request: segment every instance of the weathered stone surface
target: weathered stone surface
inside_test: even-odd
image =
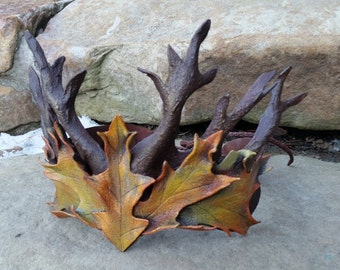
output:
[[[286,97],[293,96],[302,92],[308,92],[308,95],[301,104],[288,110],[284,115],[282,119],[281,124],[285,126],[291,126],[303,129],[315,129],[319,130],[326,129],[340,129],[340,48],[339,44],[340,40],[340,36],[328,35],[323,36],[322,46],[320,46],[320,37],[311,35],[297,36],[282,35],[274,37],[263,36],[241,37],[237,37],[227,45],[230,51],[226,57],[229,66],[223,65],[228,75],[229,89],[237,89],[239,82],[234,80],[235,79],[247,81],[246,74],[251,74],[253,70],[258,68],[263,63],[270,69],[282,70],[282,63],[288,64],[294,67],[285,84],[284,95]],[[265,102],[263,102],[244,118],[251,122],[256,122],[259,118],[264,109]],[[261,46],[266,47],[265,51],[257,54],[257,46]],[[240,61],[242,69],[232,70],[230,66],[237,66]],[[241,91],[235,91],[236,99],[241,99]],[[239,44],[242,44],[242,52],[239,48]],[[246,63],[250,63],[249,67]]]
[[[23,29],[29,29],[32,33],[36,33],[39,28],[43,27],[50,17],[54,16],[58,12],[68,3],[72,1],[57,1],[45,0],[23,1],[18,1],[6,0],[0,2],[0,40],[1,44],[0,53],[0,74],[10,69],[12,65],[14,56],[17,46],[19,34]]]
[[[157,72],[165,81],[167,74],[166,46],[170,43],[182,57],[193,33],[206,18],[212,19],[212,28],[201,48],[200,64],[202,71],[216,66],[219,70],[216,79],[209,85],[201,89],[190,98],[185,108],[182,123],[187,124],[210,120],[219,96],[228,91],[231,95],[231,109],[260,73],[274,69],[280,71],[288,65],[294,65],[293,70],[286,83],[285,96],[290,96],[306,90],[310,95],[301,104],[285,113],[282,121],[282,125],[306,129],[340,129],[340,64],[340,17],[339,13],[340,5],[336,1],[318,2],[286,0],[282,2],[248,0],[240,2],[218,0],[201,2],[181,1],[156,2],[152,1],[91,1],[75,0],[50,20],[45,30],[38,38],[46,52],[48,58],[51,62],[61,55],[67,56],[64,83],[83,68],[88,70],[86,80],[77,99],[77,113],[88,115],[96,120],[108,122],[117,114],[122,114],[126,122],[157,124],[161,116],[161,100],[151,80],[136,70],[138,66]],[[0,84],[13,87],[17,90],[24,90],[28,88],[27,67],[32,64],[32,57],[24,39],[16,37],[15,31],[8,31],[7,48],[1,48],[4,55],[0,64],[0,70],[12,68],[0,76]],[[3,4],[4,10],[11,14],[27,14],[18,16],[0,16],[10,21],[5,25],[10,29],[41,28],[42,24],[39,8],[53,5],[52,1],[21,1],[15,7]],[[246,120],[256,122],[265,106],[264,101],[246,116]],[[13,48],[18,48],[15,54],[13,64]],[[64,4],[72,1],[58,1]],[[27,7],[32,4],[30,12]]]
[[[4,72],[8,70],[12,65],[15,50],[18,37],[18,33],[21,26],[20,22],[16,19],[12,17],[6,17],[8,18],[1,19],[0,22],[0,39],[1,43],[0,58],[1,59],[0,66],[0,72]]]
[[[45,158],[41,155],[35,155],[0,159],[0,261],[1,269],[14,270],[42,269],[47,270],[63,269],[82,270],[92,269],[157,270],[183,270],[232,269],[241,270],[250,269],[254,270],[273,269],[305,270],[309,269],[326,270],[340,269],[340,252],[339,248],[340,238],[339,226],[340,222],[340,164],[319,161],[315,159],[298,156],[292,166],[286,167],[287,157],[282,155],[271,158],[268,165],[275,167],[272,171],[261,176],[262,193],[259,205],[254,214],[254,218],[262,222],[251,227],[247,235],[243,236],[234,233],[228,238],[225,233],[217,230],[208,232],[193,231],[176,229],[164,231],[142,237],[129,249],[124,253],[119,252],[99,231],[89,227],[74,219],[57,219],[50,212],[46,202],[53,200],[54,190],[53,183],[43,175],[43,168],[37,163]]]
[[[39,116],[36,107],[33,103],[28,88],[28,80],[27,69],[33,62],[31,55],[27,53],[28,49],[26,45],[21,38],[21,34],[25,29],[29,29],[34,34],[43,29],[48,20],[58,12],[66,5],[72,1],[67,0],[61,1],[42,0],[26,1],[8,1],[0,1],[0,83],[0,132],[9,130],[18,126],[39,120]]]
[[[200,61],[202,72],[209,67],[218,67],[219,71],[215,81],[198,92],[189,100],[184,112],[183,123],[192,123],[210,119],[218,98],[227,90],[232,96],[231,108],[244,93],[260,73],[273,69],[281,70],[288,65],[295,66],[287,82],[286,96],[291,96],[299,92],[306,91],[310,94],[303,103],[286,113],[282,121],[284,125],[307,129],[340,129],[340,97],[339,93],[340,59],[340,17],[337,11],[340,7],[336,2],[328,1],[326,6],[322,2],[291,1],[278,2],[266,1],[245,1],[241,2],[221,1],[190,2],[186,1],[155,2],[151,1],[131,1],[99,2],[78,0],[71,4],[51,20],[43,34],[38,37],[51,60],[61,55],[67,56],[66,71],[69,77],[83,67],[88,69],[87,79],[77,100],[77,111],[102,121],[110,121],[115,114],[121,113],[128,122],[157,123],[160,117],[161,101],[151,81],[135,69],[139,66],[155,71],[166,80],[167,72],[166,47],[168,43],[172,44],[179,54],[183,55],[193,33],[206,18],[212,19],[212,29],[206,40],[202,45]],[[262,104],[245,118],[251,121],[256,121],[266,104]]]
[[[0,85],[0,132],[9,130],[18,126],[26,124],[32,122],[40,120],[38,109],[32,101],[31,94],[27,91],[17,91],[10,87],[5,87]]]

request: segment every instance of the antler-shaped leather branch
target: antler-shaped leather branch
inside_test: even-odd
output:
[[[266,72],[261,74],[256,80],[246,93],[235,107],[228,117],[229,119],[228,123],[224,126],[223,130],[226,135],[256,104],[272,90],[273,86],[265,88],[268,83],[275,75],[277,71]]]
[[[229,94],[224,95],[218,102],[215,111],[213,118],[205,132],[201,137],[205,138],[218,131],[223,130],[222,139],[216,151],[213,156],[214,161],[215,159],[217,162],[221,155],[221,150],[223,142],[226,138],[228,134],[234,127],[255,105],[265,96],[272,90],[273,86],[266,88],[265,87],[269,81],[273,78],[276,73],[275,71],[269,71],[261,74],[249,89],[232,111],[231,113],[227,114],[227,110],[229,105]]]
[[[155,168],[161,165],[163,161],[159,157],[169,155],[176,151],[174,142],[178,132],[182,110],[185,103],[189,96],[201,87],[211,82],[216,77],[217,69],[212,69],[201,75],[198,66],[198,60],[199,48],[201,44],[206,37],[210,28],[211,21],[207,19],[195,33],[191,41],[184,59],[179,56],[169,44],[168,49],[168,60],[170,69],[167,81],[164,83],[157,74],[147,70],[139,68],[138,70],[144,73],[152,79],[160,95],[163,102],[163,116],[160,124],[153,134],[137,144],[132,150],[133,156],[131,166],[134,172],[148,175],[151,171],[155,171]]]
[[[264,145],[272,134],[274,130],[278,127],[281,117],[282,113],[290,107],[295,105],[301,102],[307,95],[306,93],[299,94],[285,101],[281,101],[281,95],[284,83],[291,69],[291,66],[289,66],[280,74],[277,80],[274,84],[272,88],[272,95],[269,103],[259,122],[259,124],[256,130],[254,135],[245,148],[255,152],[258,152]]]
[[[29,80],[30,90],[32,94],[33,99],[37,105],[40,113],[41,123],[41,127],[45,138],[49,144],[49,146],[46,150],[46,154],[48,162],[53,164],[56,163],[57,159],[58,146],[56,144],[54,138],[56,134],[54,128],[53,123],[57,121],[57,118],[51,107],[45,100],[40,83],[40,80],[36,73],[31,66],[29,69]]]
[[[214,116],[210,124],[205,132],[201,137],[207,137],[215,132],[219,130],[223,130],[223,140],[227,135],[228,133],[258,102],[272,90],[273,86],[266,88],[265,87],[269,81],[273,78],[276,73],[275,71],[269,71],[271,72],[266,72],[260,75],[232,111],[231,113],[227,114],[227,110],[229,103],[229,95],[227,94],[222,97],[218,102],[216,107]]]
[[[36,64],[37,72],[31,67],[29,71],[30,84],[30,88],[34,99],[38,105],[40,111],[44,135],[52,147],[54,153],[54,157],[51,161],[57,158],[57,150],[53,138],[52,140],[50,134],[56,134],[52,124],[57,121],[68,134],[72,141],[80,157],[90,169],[92,173],[97,174],[104,171],[107,167],[107,160],[104,152],[92,137],[88,133],[84,128],[76,115],[74,103],[80,87],[86,75],[86,71],[81,72],[71,79],[64,90],[62,84],[62,71],[65,60],[65,57],[59,57],[52,66],[47,61],[44,53],[40,45],[34,37],[26,30],[25,35],[29,47],[33,54]]]
[[[229,119],[229,115],[228,117],[227,111],[229,104],[230,100],[230,96],[229,94],[225,94],[219,99],[215,109],[214,115],[208,127],[205,131],[203,135],[200,137],[205,138],[206,138],[210,136],[212,134],[220,130],[223,130],[224,127],[228,125]]]

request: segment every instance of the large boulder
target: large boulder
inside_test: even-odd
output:
[[[202,71],[216,66],[219,70],[216,79],[193,95],[188,101],[183,114],[182,124],[189,124],[210,120],[217,101],[225,92],[231,93],[231,109],[261,73],[273,69],[280,71],[288,65],[293,65],[293,69],[286,83],[285,96],[291,96],[301,92],[307,91],[309,95],[302,103],[286,112],[282,120],[282,125],[304,129],[323,130],[340,129],[340,97],[339,93],[340,55],[340,18],[336,1],[327,1],[327,5],[317,1],[305,2],[289,0],[281,2],[247,0],[242,2],[228,1],[150,1],[89,1],[75,0],[50,20],[45,30],[37,37],[51,62],[61,55],[67,56],[64,73],[64,83],[82,69],[87,69],[88,73],[77,99],[76,107],[79,114],[85,114],[97,120],[107,122],[117,114],[122,114],[126,122],[157,124],[161,117],[161,100],[151,80],[136,70],[138,66],[151,70],[159,74],[165,81],[168,70],[166,47],[170,43],[180,55],[184,55],[192,34],[206,18],[212,19],[212,28],[207,38],[201,46],[200,67]],[[263,102],[244,118],[255,123],[258,120],[267,103]],[[21,40],[22,55],[29,55],[25,41]],[[15,71],[12,77],[13,81],[21,72]],[[19,65],[27,69],[26,63]]]
[[[122,114],[127,121],[156,124],[160,120],[161,100],[151,81],[135,69],[139,66],[155,71],[166,79],[168,69],[166,55],[166,47],[168,43],[172,44],[179,54],[183,55],[193,33],[198,26],[207,18],[212,19],[212,29],[201,50],[201,70],[217,66],[219,71],[215,81],[192,96],[184,110],[183,123],[186,124],[209,120],[212,116],[217,99],[226,91],[230,93],[232,98],[231,107],[236,103],[260,73],[273,69],[281,70],[288,65],[295,66],[286,86],[286,97],[306,90],[310,94],[303,103],[287,112],[282,119],[283,125],[307,129],[340,129],[340,95],[336,95],[339,85],[340,64],[339,45],[340,41],[339,30],[340,18],[336,11],[339,5],[329,0],[327,6],[317,1],[306,3],[292,0],[274,3],[270,1],[244,1],[238,4],[230,1],[198,1],[194,4],[190,1],[130,1],[100,2],[79,0],[74,2],[52,19],[39,39],[51,60],[61,55],[67,56],[66,71],[68,75],[74,74],[81,68],[88,68],[88,75],[77,101],[77,111],[102,121],[110,121],[115,114]],[[266,104],[262,103],[245,118],[252,121],[257,121]]]

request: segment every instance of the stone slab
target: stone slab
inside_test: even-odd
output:
[[[234,235],[228,237],[221,231],[204,232],[181,230],[170,230],[143,237],[124,253],[120,252],[104,238],[101,232],[90,228],[75,219],[56,219],[49,212],[49,207],[44,203],[53,199],[54,188],[52,183],[42,175],[42,168],[37,161],[43,158],[41,154],[4,159],[0,159],[0,262],[1,268],[6,270],[53,269],[128,269],[177,269],[181,270],[220,269],[282,269],[301,270],[308,269],[327,270],[340,268],[340,164],[323,162],[315,159],[298,156],[291,167],[286,167],[287,157],[281,155],[272,157],[268,162],[274,169],[260,177],[262,188],[262,198],[253,216],[262,222],[251,227],[246,236]]]

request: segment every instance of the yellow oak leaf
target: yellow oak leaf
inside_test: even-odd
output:
[[[105,152],[108,160],[108,169],[102,173],[87,178],[92,182],[103,199],[107,208],[105,211],[93,213],[98,223],[98,226],[106,236],[119,250],[124,251],[137,239],[149,224],[147,219],[138,218],[133,215],[133,209],[141,197],[145,189],[155,181],[153,178],[132,173],[130,169],[131,155],[128,147],[133,139],[133,134],[130,134],[123,121],[120,116],[116,116],[113,120],[108,131],[98,134],[103,139]]]
[[[74,158],[74,152],[71,146],[59,136],[58,138],[61,144],[59,147],[57,164],[42,164],[45,168],[45,175],[54,182],[56,188],[55,201],[53,204],[55,210],[51,212],[58,217],[77,217],[85,223],[93,227],[97,227],[96,221],[92,214],[93,212],[102,211],[106,209],[104,202],[101,197],[94,188],[86,179],[88,175],[82,168]],[[55,139],[56,142],[59,141]]]

